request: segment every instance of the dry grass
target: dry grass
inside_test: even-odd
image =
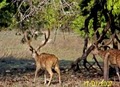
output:
[[[65,38],[64,38],[62,33],[58,33],[56,37],[56,39],[54,42],[54,31],[51,35],[51,37],[52,41],[46,45],[46,46],[42,48],[41,52],[47,52],[52,53],[56,55],[61,59],[72,60],[80,56],[81,54],[81,49],[83,48],[81,48],[83,44],[83,42],[78,35],[76,35],[72,33],[68,34],[70,33],[65,33]],[[31,57],[28,47],[26,44],[21,44],[20,41],[22,37],[23,36],[17,36],[15,35],[15,31],[3,31],[1,32],[0,33],[0,57],[5,57],[12,56],[16,58],[27,58]],[[42,42],[40,41],[45,39],[43,37],[39,37],[37,41],[34,40],[32,44],[33,44],[34,47],[36,47]]]

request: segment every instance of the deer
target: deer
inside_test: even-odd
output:
[[[53,73],[52,69],[54,69],[57,73],[59,78],[59,82],[61,85],[61,76],[60,72],[59,63],[58,56],[57,58],[54,54],[44,53],[40,53],[40,55],[38,51],[42,48],[41,47],[45,46],[48,41],[50,37],[50,29],[48,29],[48,37],[45,32],[44,35],[45,41],[40,45],[39,46],[37,49],[33,48],[33,46],[31,44],[31,39],[30,41],[27,37],[27,33],[24,34],[26,35],[24,35],[28,46],[29,46],[30,49],[29,50],[31,51],[33,59],[34,58],[36,65],[35,75],[34,78],[34,83],[36,80],[37,74],[40,69],[44,69],[45,70],[44,77],[44,84],[47,84],[48,87],[49,86],[53,77]],[[46,73],[48,72],[50,76],[48,84],[47,83],[46,77]]]
[[[99,47],[95,44],[93,44],[94,46],[93,50],[90,52],[94,55],[98,55],[102,58],[103,58],[104,65],[103,69],[104,73],[103,76],[104,74],[104,80],[106,80],[106,82],[109,78],[108,79],[109,75],[109,65],[111,65],[115,67],[116,73],[118,77],[118,78],[120,82],[120,76],[119,72],[120,64],[120,50],[111,48],[107,50],[105,50],[99,49],[104,46],[106,45],[101,46],[98,48]],[[108,44],[107,42],[106,46]]]

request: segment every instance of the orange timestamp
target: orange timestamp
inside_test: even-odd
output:
[[[92,80],[90,81],[84,81],[83,85],[86,87],[111,87],[113,83],[112,81],[104,81],[106,80],[99,81],[95,80],[97,81]]]

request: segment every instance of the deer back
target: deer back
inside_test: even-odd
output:
[[[118,65],[120,68],[120,50],[116,49],[110,49],[108,50],[110,54],[109,59],[110,63],[114,65]]]
[[[99,51],[98,55],[104,59],[106,54],[108,53],[111,54],[107,57],[109,57],[108,60],[110,64],[114,65],[118,65],[120,68],[120,50],[114,49],[110,49],[108,50],[104,50],[106,51],[100,50]]]
[[[48,67],[54,67],[57,63],[58,65],[58,59],[54,54],[44,53],[40,53],[42,54],[38,55],[37,59],[34,60],[36,60],[36,64],[41,64],[39,65],[43,68]]]

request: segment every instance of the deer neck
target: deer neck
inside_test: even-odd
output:
[[[36,52],[32,54],[32,57],[36,60],[39,54]]]
[[[100,50],[99,49],[98,55],[103,58],[104,58],[104,57],[106,53],[106,51]]]

